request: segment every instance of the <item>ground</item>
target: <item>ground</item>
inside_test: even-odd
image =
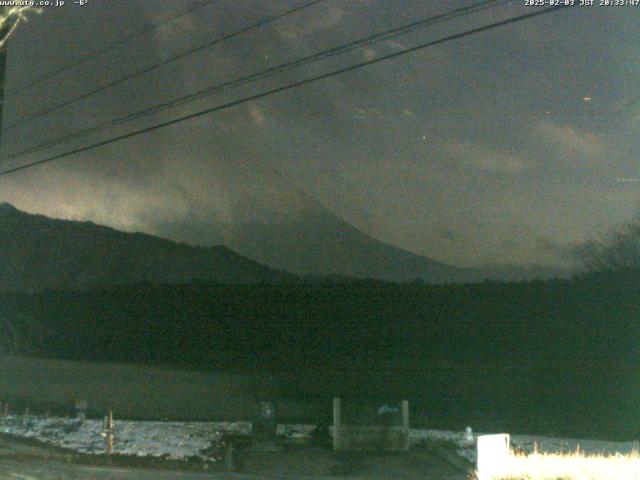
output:
[[[239,459],[238,472],[224,472],[202,471],[204,464],[185,464],[181,467],[175,463],[156,462],[153,468],[140,464],[138,459],[132,458],[129,465],[122,459],[114,459],[112,464],[103,456],[76,455],[30,441],[0,435],[0,479],[30,480],[121,479],[125,480],[168,479],[189,480],[194,479],[310,479],[377,479],[464,480],[466,475],[436,454],[423,448],[415,448],[408,452],[388,453],[335,452],[329,448],[317,447],[287,447],[275,452],[244,452]]]
[[[464,415],[465,423],[449,422],[455,431],[420,428],[414,411],[410,436],[413,447],[409,452],[393,454],[334,453],[328,446],[285,447],[276,453],[246,452],[237,456],[238,474],[211,473],[216,467],[206,455],[217,430],[244,430],[255,413],[257,393],[269,391],[270,377],[172,370],[124,364],[92,364],[0,356],[0,400],[9,404],[9,415],[0,416],[0,479],[45,480],[53,479],[238,478],[370,478],[463,480],[466,476],[464,469],[475,463],[475,448],[465,440],[464,427],[469,424],[481,430],[481,416],[471,411]],[[520,451],[563,452],[579,450],[596,453],[625,453],[639,448],[636,442],[617,442],[521,435],[511,435],[511,445]],[[289,400],[278,401],[280,426],[315,428],[315,424],[300,425],[300,418],[320,421],[324,413],[331,413],[331,399],[316,402]],[[101,417],[109,404],[114,409],[116,430],[115,457],[106,457]],[[67,417],[70,393],[86,399],[93,418],[82,423]],[[496,426],[489,421],[500,414],[483,421],[492,425],[485,432],[499,433],[505,430],[498,421]],[[297,440],[283,430],[278,436]]]

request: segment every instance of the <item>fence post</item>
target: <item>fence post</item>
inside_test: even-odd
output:
[[[409,412],[409,404],[408,400],[402,400],[402,424],[403,428],[407,430],[408,431],[410,427]]]
[[[75,413],[76,418],[82,422],[86,421],[86,415],[88,404],[87,400],[80,398],[76,398],[74,403]]]
[[[107,417],[105,419],[103,430],[103,434],[106,438],[106,451],[107,455],[112,455],[113,453],[114,426],[112,409],[109,408]]]
[[[333,401],[333,446],[334,450],[338,450],[342,447],[341,430],[341,402],[340,398],[334,398]]]
[[[404,443],[401,448],[404,450],[409,450],[410,446],[410,425],[409,408],[409,404],[408,400],[402,400],[401,405],[402,419],[402,423],[404,439],[403,441]]]

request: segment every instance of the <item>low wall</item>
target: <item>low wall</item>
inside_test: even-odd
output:
[[[356,425],[342,422],[342,406],[340,398],[334,398],[333,403],[333,446],[335,450],[409,450],[409,434],[410,430],[409,419],[409,408],[408,401],[404,400],[401,403],[402,425]]]
[[[334,448],[337,450],[409,450],[409,430],[401,426],[371,426],[349,425],[341,425],[334,434],[335,435]]]

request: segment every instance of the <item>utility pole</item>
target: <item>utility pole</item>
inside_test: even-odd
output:
[[[8,48],[8,43],[5,43],[0,49],[0,151],[2,144],[2,127],[3,123],[2,121],[4,109],[4,101],[6,65]],[[8,36],[12,27],[12,22],[8,20],[0,30],[0,42]],[[0,13],[3,15],[8,7],[4,7]]]
[[[38,13],[42,10],[27,6],[5,6],[0,8],[0,149],[2,144],[1,131],[2,133],[2,122],[6,82],[6,67],[8,51],[8,40],[20,22],[26,20],[25,14],[29,11]]]

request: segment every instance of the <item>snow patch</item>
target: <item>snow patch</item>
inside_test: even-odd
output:
[[[114,447],[113,454],[162,457],[178,460],[190,458],[198,458],[204,460],[213,460],[204,453],[216,440],[220,432],[230,432],[241,435],[250,435],[252,426],[250,422],[165,422],[131,421],[115,421]],[[76,419],[7,416],[0,418],[0,432],[27,438],[33,438],[48,444],[73,450],[81,453],[94,454],[106,454],[106,442],[103,434],[103,422],[98,420],[86,420],[81,422]]]
[[[247,436],[252,434],[252,424],[246,421],[236,422],[164,422],[115,420],[114,454],[163,457],[178,460],[196,458],[209,461],[214,460],[206,453],[222,431]],[[106,442],[103,434],[103,421],[97,420],[80,421],[76,419],[53,417],[0,416],[0,432],[38,440],[48,444],[88,454],[106,454]],[[523,435],[511,435],[511,448],[529,453],[535,450],[545,453],[575,452],[579,448],[581,452],[596,454],[626,454],[638,449],[638,442],[618,442],[582,439],[573,439]],[[475,444],[469,437],[469,432],[461,431],[426,430],[410,429],[410,445],[418,445],[425,440],[450,442],[457,446],[457,454],[474,464],[477,458]],[[316,425],[278,425],[278,434],[287,437],[308,437]]]

